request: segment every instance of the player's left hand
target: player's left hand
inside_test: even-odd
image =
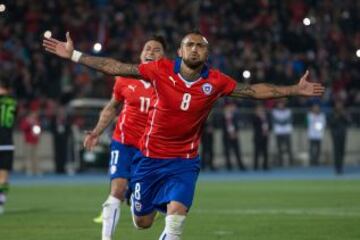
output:
[[[324,93],[325,89],[325,87],[318,83],[314,83],[310,82],[309,71],[307,70],[305,74],[302,77],[297,85],[296,84],[297,90],[297,95],[306,96],[320,96]]]

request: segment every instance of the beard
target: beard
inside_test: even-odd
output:
[[[191,68],[189,69],[193,69],[193,70],[198,68],[202,66],[203,64],[204,66],[205,61],[201,60],[197,60],[183,59],[183,61],[187,67]]]

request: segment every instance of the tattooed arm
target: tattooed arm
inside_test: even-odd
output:
[[[102,57],[96,57],[83,54],[82,54],[79,60],[79,63],[83,64],[96,70],[100,71],[109,75],[120,76],[127,77],[140,78],[141,76],[138,70],[138,65],[134,64],[129,64],[123,63],[114,59]]]
[[[233,97],[248,98],[263,99],[276,98],[280,98],[290,96],[321,96],[324,92],[325,88],[321,84],[309,82],[309,72],[307,71],[305,73],[297,84],[289,86],[277,86],[272,84],[262,83],[250,85],[242,84],[240,82],[230,96]]]
[[[247,98],[262,99],[275,98],[279,98],[289,96],[297,95],[297,89],[296,85],[292,86],[278,86],[270,84],[264,83],[250,85],[238,83],[237,87],[235,89],[230,96],[232,97]]]
[[[103,132],[109,125],[114,119],[116,115],[117,111],[121,104],[121,102],[117,101],[113,96],[110,101],[107,104],[102,110],[98,121],[95,127],[92,131],[93,133],[97,135],[101,135]]]
[[[43,46],[45,50],[58,56],[63,58],[77,62],[89,67],[107,74],[126,77],[141,78],[141,76],[138,70],[138,65],[122,63],[122,62],[110,58],[98,57],[90,56],[79,52],[74,49],[74,45],[69,33],[68,31],[66,34],[66,42],[60,41],[54,38],[43,38]]]
[[[117,111],[117,110],[121,104],[119,101],[118,101],[113,97],[102,110],[98,121],[95,127],[92,131],[86,133],[85,139],[83,144],[86,149],[91,150],[97,145],[99,137],[114,119],[116,115]]]

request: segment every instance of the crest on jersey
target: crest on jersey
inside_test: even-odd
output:
[[[110,174],[115,174],[117,170],[117,167],[114,165],[113,164],[110,168]]]
[[[212,93],[213,87],[210,83],[206,83],[202,85],[202,89],[205,95],[210,95]]]
[[[142,204],[140,202],[136,201],[134,202],[134,206],[136,210],[136,211],[140,212],[142,208]]]

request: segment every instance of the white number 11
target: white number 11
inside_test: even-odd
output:
[[[140,111],[143,112],[147,113],[149,111],[150,103],[150,98],[142,97],[140,97]]]

